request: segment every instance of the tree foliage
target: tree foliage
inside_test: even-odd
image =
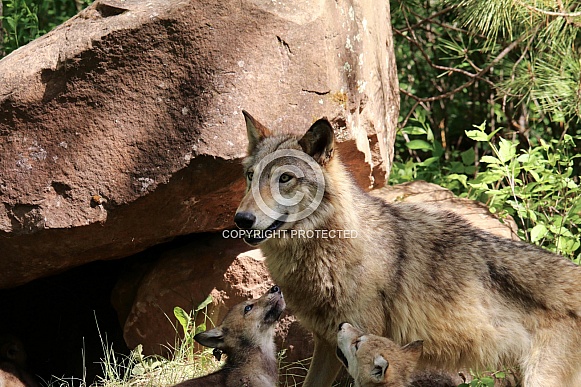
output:
[[[396,152],[398,156],[390,177],[391,183],[421,179],[444,185],[460,195],[485,201],[497,214],[514,216],[521,231],[521,237],[577,260],[581,258],[579,223],[581,215],[581,203],[579,185],[579,155],[581,148],[581,2],[555,0],[434,0],[430,1],[404,0],[391,3],[402,101],[400,128]]]
[[[440,0],[432,1],[405,0],[391,3],[402,94],[402,127],[423,108],[447,151],[451,149],[451,139],[457,145],[466,140],[463,134],[467,122],[475,125],[487,120],[492,131],[501,126],[526,144],[531,139],[561,137],[563,133],[578,134],[581,115],[580,67],[581,53],[581,3],[556,0],[539,1],[533,0]]]

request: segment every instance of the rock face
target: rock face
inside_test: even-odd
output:
[[[113,294],[114,303],[120,317],[120,323],[124,328],[124,337],[129,349],[142,343],[145,353],[162,353],[168,344],[173,344],[176,337],[176,331],[170,322],[174,322],[173,307],[179,306],[188,311],[199,304],[211,293],[215,301],[208,309],[208,314],[214,323],[218,324],[229,308],[245,299],[255,298],[261,295],[272,283],[259,250],[252,250],[238,239],[227,238],[231,235],[226,231],[220,234],[209,235],[178,249],[166,251],[155,264],[144,271],[134,271],[132,277],[120,280]],[[469,220],[474,226],[506,238],[518,238],[514,232],[517,228],[510,222],[501,223],[483,204],[474,201],[455,197],[452,192],[439,186],[420,181],[370,191],[388,202],[428,202],[439,207],[455,212]],[[279,349],[286,349],[287,361],[292,362],[310,357],[312,353],[312,338],[293,317],[288,315],[279,325],[277,344]],[[292,309],[287,314],[292,315]]]
[[[11,287],[91,261],[125,257],[181,234],[221,230],[232,225],[232,216],[244,190],[239,162],[247,147],[242,108],[274,130],[304,132],[315,119],[326,115],[334,124],[341,141],[364,186],[382,185],[391,162],[399,102],[389,16],[389,3],[366,0],[302,0],[275,2],[269,0],[185,1],[96,0],[94,4],[58,28],[0,60],[0,273],[0,288]]]
[[[451,191],[438,185],[421,181],[413,181],[406,183],[387,187],[371,191],[372,194],[381,198],[389,203],[401,202],[418,203],[428,203],[439,208],[452,211],[464,217],[474,226],[504,238],[516,240],[520,239],[517,234],[518,229],[515,221],[509,216],[504,219],[502,224],[497,217],[491,213],[488,207],[483,203],[469,199],[456,197]]]

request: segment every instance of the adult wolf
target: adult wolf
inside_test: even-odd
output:
[[[581,268],[564,258],[523,242],[503,239],[475,228],[455,214],[425,205],[388,204],[361,191],[354,183],[335,152],[333,128],[326,119],[317,120],[303,136],[274,133],[244,112],[249,142],[248,157],[242,162],[249,186],[235,216],[235,223],[247,233],[246,241],[261,248],[271,275],[284,291],[288,304],[306,328],[313,332],[315,343],[313,358],[304,386],[330,386],[341,365],[335,356],[337,326],[345,320],[366,332],[387,337],[401,345],[423,339],[424,349],[419,365],[456,370],[462,367],[513,366],[521,370],[525,387],[550,387],[581,385]],[[355,230],[341,235],[340,230]]]

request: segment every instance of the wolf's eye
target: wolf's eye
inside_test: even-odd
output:
[[[244,314],[246,314],[252,310],[253,306],[252,304],[248,305],[244,308]]]
[[[279,177],[279,181],[282,183],[285,183],[291,180],[293,177],[292,175],[285,173]]]
[[[252,181],[253,176],[253,172],[252,171],[248,171],[246,175],[247,179],[250,181]]]

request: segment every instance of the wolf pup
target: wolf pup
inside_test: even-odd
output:
[[[38,387],[39,385],[34,377],[27,369],[27,355],[22,341],[17,337],[11,334],[0,334],[0,387]]]
[[[285,308],[285,302],[279,286],[273,286],[267,293],[257,299],[243,302],[233,307],[225,317],[220,326],[210,330],[195,335],[194,339],[202,345],[221,351],[227,355],[226,363],[222,369],[206,376],[185,381],[174,387],[271,387],[276,385],[278,380],[278,368],[274,340],[274,327]]]
[[[451,370],[494,366],[518,367],[522,372],[524,387],[552,387],[581,385],[581,268],[559,256],[524,242],[500,238],[472,226],[460,216],[431,206],[405,203],[390,204],[365,193],[357,187],[336,154],[333,129],[326,119],[317,120],[303,136],[274,133],[244,112],[249,143],[247,156],[243,162],[247,191],[235,215],[235,222],[244,234],[247,243],[260,246],[272,278],[285,290],[285,298],[302,324],[314,334],[314,354],[304,385],[308,387],[329,387],[341,366],[335,355],[337,326],[345,320],[370,333],[387,337],[401,345],[422,339],[425,347],[418,366]]]
[[[454,382],[451,377],[440,372],[415,372],[416,366],[422,353],[423,345],[422,341],[418,340],[401,347],[387,338],[369,334],[365,334],[348,323],[340,323],[337,335],[337,356],[345,366],[355,382],[355,387],[442,387],[455,387],[459,384]]]

